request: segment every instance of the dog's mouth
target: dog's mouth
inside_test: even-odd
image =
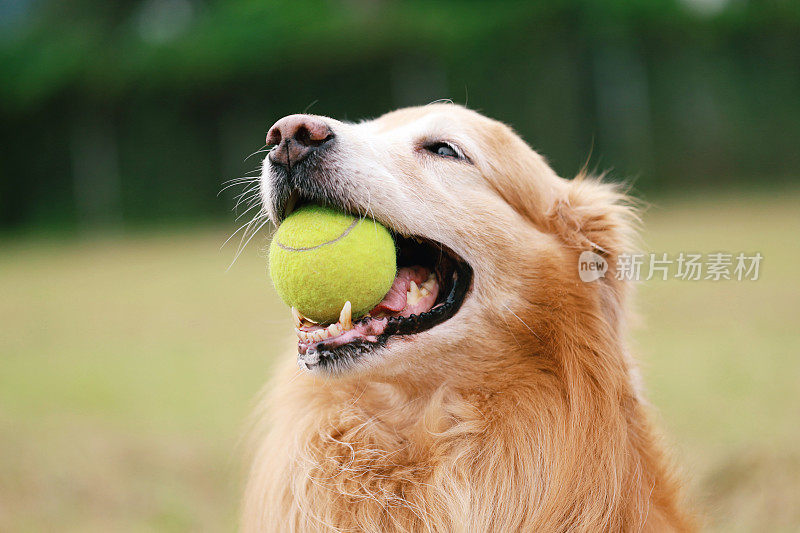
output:
[[[472,270],[468,263],[442,244],[417,236],[408,237],[394,233],[397,252],[397,273],[391,288],[381,301],[365,316],[353,320],[349,303],[345,303],[337,322],[328,324],[316,323],[292,309],[298,341],[298,362],[307,369],[334,370],[343,368],[355,360],[387,344],[393,337],[414,335],[430,329],[450,319],[458,312],[469,290],[472,278]]]

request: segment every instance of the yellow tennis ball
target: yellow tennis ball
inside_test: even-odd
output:
[[[279,227],[272,240],[269,251],[270,276],[278,294],[286,304],[294,307],[308,318],[321,323],[332,323],[337,321],[345,302],[351,301],[353,319],[364,315],[377,305],[390,290],[396,274],[396,254],[394,241],[388,230],[381,224],[369,218],[360,218],[326,207],[309,204],[291,213]]]

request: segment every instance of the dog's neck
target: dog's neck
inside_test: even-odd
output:
[[[579,530],[687,527],[676,508],[675,488],[664,467],[662,457],[630,380],[622,345],[611,343],[617,354],[592,353],[597,340],[593,344],[570,338],[557,347],[533,343],[540,352],[527,352],[533,347],[515,343],[505,348],[503,369],[483,375],[442,382],[437,387],[385,379],[324,380],[303,374],[290,377],[272,396],[279,402],[270,409],[276,416],[256,456],[254,470],[262,474],[251,478],[247,494],[267,494],[269,499],[245,504],[261,510],[260,520],[281,518],[312,529],[316,521],[362,530],[514,530],[521,523],[535,525],[537,530]],[[287,403],[301,409],[280,410]],[[611,334],[595,330],[594,335]]]

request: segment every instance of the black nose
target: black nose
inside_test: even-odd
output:
[[[277,121],[268,132],[266,140],[267,145],[275,145],[268,157],[272,163],[288,167],[300,162],[308,156],[311,151],[324,146],[335,136],[327,124],[320,118],[309,115],[296,114],[287,116]]]

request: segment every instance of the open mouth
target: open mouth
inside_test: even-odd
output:
[[[301,315],[296,309],[292,309],[298,341],[298,359],[307,369],[343,365],[385,344],[394,336],[411,335],[425,331],[452,318],[462,305],[471,284],[472,269],[464,260],[442,245],[428,239],[395,235],[397,250],[397,273],[391,288],[382,301],[366,315],[353,321],[349,302],[345,303],[337,322],[330,324],[316,323]]]

